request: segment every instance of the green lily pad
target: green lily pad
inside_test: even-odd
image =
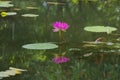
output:
[[[24,14],[21,16],[26,17],[38,17],[40,15],[36,14]]]
[[[120,37],[115,40],[120,41]]]
[[[12,15],[16,15],[18,13],[14,12],[7,12],[7,15],[12,16]]]
[[[15,5],[11,4],[0,4],[0,7],[13,7]]]
[[[114,47],[120,49],[120,43],[116,43]]]
[[[105,26],[107,27],[103,26],[88,26],[84,28],[85,31],[96,32],[107,32],[108,34],[112,32],[112,31],[116,31],[118,29],[114,27]]]
[[[0,1],[0,4],[7,4],[11,3],[11,1]]]
[[[15,76],[16,75],[16,71],[14,70],[6,70],[5,73],[10,76]]]
[[[10,1],[0,1],[0,7],[13,7],[15,5],[11,4],[11,1]]]
[[[3,71],[1,71],[0,74],[0,78],[4,77],[8,77],[10,76]]]
[[[36,7],[34,7],[30,6],[25,8],[30,9],[35,9],[35,10],[40,8]]]
[[[24,48],[29,49],[40,50],[53,49],[58,48],[58,45],[51,43],[36,43],[32,44],[28,44],[21,46]]]

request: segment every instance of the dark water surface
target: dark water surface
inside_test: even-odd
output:
[[[94,41],[98,38],[100,37],[104,37],[106,42],[111,42],[115,43],[120,44],[120,2],[119,0],[97,1],[99,0],[93,1],[85,0],[87,1],[82,0],[77,3],[72,2],[72,0],[57,0],[59,3],[64,3],[62,4],[57,4],[53,2],[46,5],[46,1],[45,3],[44,0],[11,0],[15,7],[7,8],[1,8],[0,12],[6,11],[13,12],[17,12],[17,15],[12,16],[0,17],[0,71],[4,71],[8,69],[10,66],[14,67],[28,70],[27,72],[23,72],[22,74],[5,78],[2,80],[59,80],[120,80],[119,73],[120,75],[120,62],[119,64],[120,56],[120,47],[116,48],[104,46],[105,45],[101,45],[98,47],[84,47],[84,41]],[[70,26],[68,30],[67,31],[63,33],[65,43],[61,44],[59,44],[59,48],[58,49],[48,50],[44,53],[47,57],[45,61],[42,61],[38,59],[42,51],[38,50],[31,50],[23,49],[21,45],[33,43],[55,42],[59,42],[59,38],[58,33],[53,32],[52,28],[53,30],[52,24],[56,21],[63,21],[67,22]],[[109,26],[116,27],[118,30],[109,35],[106,33],[94,33],[85,31],[84,28],[86,26]],[[52,62],[52,58],[54,57],[54,54],[60,54],[64,52],[66,52],[65,56],[69,57],[70,58],[70,62],[63,64],[58,64],[58,65]],[[24,14],[35,14],[40,15],[37,17],[26,17],[20,16]],[[95,55],[87,57],[82,56],[86,53],[95,53]],[[104,57],[101,57],[100,53],[104,54]],[[31,9],[28,7],[35,7],[35,9]],[[51,0],[48,2],[53,1],[57,2],[56,1],[56,0]],[[17,9],[15,8],[19,9],[21,10],[15,10]],[[100,58],[105,58],[103,59]]]

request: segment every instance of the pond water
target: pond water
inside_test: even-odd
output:
[[[0,69],[0,79],[7,80],[27,80],[25,79],[34,80],[119,80],[120,68],[120,62],[119,64],[120,56],[120,4],[118,0],[112,1],[113,0],[103,1],[95,0],[91,1],[87,0],[48,0],[47,2],[44,0],[17,0],[7,1],[9,2],[0,1],[0,10],[1,14],[0,21]],[[114,31],[98,32],[92,32],[86,31],[83,29],[87,26],[106,26],[114,27],[118,30]],[[65,31],[61,31],[62,38],[61,40],[59,32],[53,32],[53,23],[57,21],[62,21],[67,23],[70,27]],[[26,71],[21,71],[14,69],[16,71],[10,73],[8,77],[2,74],[11,67],[28,70]],[[23,48],[23,45],[29,44],[33,44],[35,43],[41,43],[37,47],[31,47],[35,49],[29,49]],[[64,57],[64,60],[57,64],[54,61],[56,56],[62,60]],[[53,48],[54,43],[57,47]],[[15,73],[16,74],[11,76],[11,74]],[[52,49],[50,49],[51,47],[52,45]],[[46,48],[48,49],[43,49]]]

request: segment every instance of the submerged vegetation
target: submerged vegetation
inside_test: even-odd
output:
[[[27,80],[25,79],[34,80],[119,80],[120,78],[119,73],[120,75],[120,31],[120,6],[119,0],[108,0],[106,1],[94,0],[40,0],[14,0],[10,1],[0,1],[0,16],[1,14],[0,21],[0,61],[0,79],[9,80]],[[10,66],[16,67],[18,68],[11,68]],[[22,71],[26,71],[26,72],[21,74]],[[6,70],[9,68],[10,67],[10,70]],[[10,76],[13,74],[14,76]],[[15,75],[20,74],[22,75]]]

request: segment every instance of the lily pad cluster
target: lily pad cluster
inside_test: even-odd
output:
[[[101,48],[105,49],[103,48],[108,48],[110,53],[111,51],[110,52],[111,48],[113,52],[114,51],[116,51],[116,49],[120,49],[119,45],[120,47],[120,44],[119,43],[111,42],[107,42],[102,40],[104,39],[100,38],[96,39],[95,41],[91,42],[88,41],[83,43],[86,43],[82,46],[85,47],[92,47],[96,48],[96,47]],[[87,26],[83,29],[86,31],[93,32],[106,32],[107,34],[111,34],[112,32],[117,30],[117,28],[108,26]],[[106,50],[103,50],[103,52],[106,51]],[[107,52],[108,52],[109,51],[107,51]]]
[[[4,71],[0,71],[0,79],[2,79],[6,77],[14,76],[18,74],[20,74],[24,71],[28,71],[24,69],[15,68],[13,67],[9,67],[9,69]]]
[[[1,11],[1,16],[3,17],[16,15],[18,13],[16,12],[9,12],[5,10],[3,9],[5,8],[15,7],[14,6],[12,3],[12,1],[0,1],[0,7],[3,8]],[[32,14],[28,13],[30,14],[26,14],[20,15],[23,17],[38,17],[40,15],[36,14]],[[38,7],[27,7],[27,9],[38,9]],[[15,8],[12,10],[20,10],[22,9]]]

